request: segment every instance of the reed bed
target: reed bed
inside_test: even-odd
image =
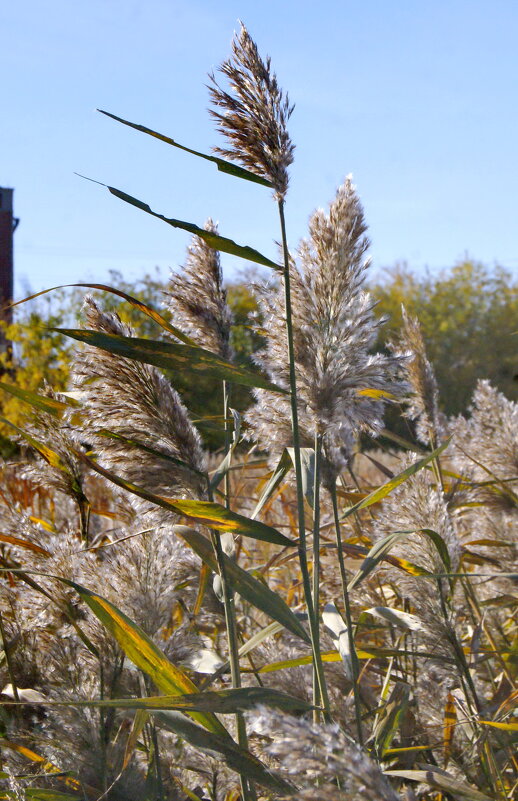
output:
[[[417,320],[405,315],[401,336],[388,353],[374,352],[379,319],[365,285],[369,244],[363,208],[350,176],[342,183],[327,209],[313,213],[306,238],[290,252],[284,214],[294,147],[287,130],[293,107],[244,26],[217,78],[211,75],[212,114],[227,143],[214,156],[188,151],[215,163],[223,173],[270,189],[279,212],[280,252],[278,262],[222,234],[210,219],[202,226],[157,214],[145,203],[109,186],[117,198],[193,235],[183,270],[172,275],[164,300],[168,315],[127,295],[122,297],[159,325],[160,338],[142,339],[91,296],[85,297],[84,328],[62,332],[78,342],[69,394],[17,392],[30,412],[25,428],[12,427],[22,457],[3,466],[0,495],[1,772],[2,798],[135,801],[226,801],[293,798],[319,801],[423,799],[514,799],[517,791],[517,673],[518,407],[482,380],[464,417],[445,418]],[[265,344],[252,371],[234,362],[231,312],[227,305],[219,252],[230,253],[270,269],[273,279],[257,286]],[[194,421],[163,369],[210,377],[224,392],[220,418]],[[383,428],[384,407],[396,403],[413,422],[416,437],[407,441]],[[253,386],[254,402],[244,417],[232,408],[232,386]],[[203,431],[216,425],[224,432],[224,450],[210,456],[203,447]],[[171,138],[117,117],[118,122],[186,150]]]

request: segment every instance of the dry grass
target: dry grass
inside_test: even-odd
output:
[[[0,724],[2,798],[101,801],[226,801],[285,798],[325,801],[415,799],[514,799],[517,787],[517,676],[518,406],[481,381],[467,416],[448,420],[440,416],[436,387],[416,322],[408,320],[395,356],[371,353],[378,323],[363,285],[367,244],[363,211],[349,179],[326,211],[312,216],[309,235],[284,271],[285,290],[262,288],[267,347],[258,359],[268,379],[228,363],[231,316],[226,306],[219,261],[203,241],[193,240],[183,277],[169,290],[168,303],[194,341],[188,344],[171,330],[145,351],[126,326],[88,300],[75,363],[76,403],[49,390],[25,398],[39,410],[17,434],[24,446],[20,459],[2,467],[0,497],[0,685],[3,689]],[[292,109],[246,31],[242,31],[223,70],[234,87],[213,90],[220,127],[230,140],[230,154],[274,187],[282,211],[294,149],[285,128]],[[187,410],[159,367],[208,371],[224,380],[225,453],[208,456]],[[421,443],[358,451],[361,433],[380,434],[385,401],[401,401],[415,420]],[[260,387],[246,423],[229,406],[228,384],[248,380]],[[207,226],[214,246],[220,241],[212,224]]]

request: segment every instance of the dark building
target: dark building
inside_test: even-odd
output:
[[[13,214],[13,189],[0,187],[0,319],[10,324],[12,317],[12,312],[7,306],[13,301],[13,235],[19,221]],[[0,350],[5,350],[9,344],[0,330]]]

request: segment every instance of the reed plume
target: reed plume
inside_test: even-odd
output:
[[[479,481],[490,479],[490,470],[497,479],[514,479],[518,474],[518,403],[508,399],[486,380],[480,380],[477,384],[469,411],[470,417],[459,416],[451,421],[451,427],[454,433],[452,446],[456,460],[460,468],[472,474]],[[476,462],[483,463],[483,467]]]
[[[294,260],[291,265],[292,308],[295,363],[297,379],[301,444],[312,448],[316,433],[322,433],[326,463],[326,482],[331,485],[350,457],[356,434],[363,429],[375,434],[382,429],[383,397],[400,397],[405,387],[398,377],[402,357],[370,352],[376,340],[380,320],[373,314],[374,302],[363,286],[369,261],[366,255],[369,244],[362,206],[349,176],[338,190],[328,212],[317,210],[309,221],[309,237],[301,242],[298,250],[299,270]],[[260,446],[275,454],[292,444],[290,429],[290,400],[281,395],[273,397],[262,391],[256,391],[257,404],[248,414],[248,422]],[[261,293],[260,302],[268,335],[266,348],[257,360],[273,381],[287,388],[289,379],[285,356],[285,310],[283,293],[281,288],[274,292],[267,290]]]
[[[186,260],[181,273],[172,273],[165,292],[166,304],[172,315],[175,325],[191,337],[196,343],[228,360],[232,357],[230,338],[232,314],[227,302],[223,281],[219,252],[209,247],[202,238],[194,236],[189,246]],[[206,230],[217,233],[217,226],[209,217],[204,226]]]
[[[267,738],[267,743],[264,747],[266,752],[277,760],[281,769],[287,776],[294,777],[302,792],[301,798],[317,801],[324,799],[347,801],[397,801],[397,797],[376,763],[369,758],[362,749],[335,724],[324,726],[315,725],[306,720],[265,708],[259,708],[258,712],[250,716],[253,728],[259,734]],[[338,793],[337,780],[341,789]]]
[[[271,58],[261,59],[255,42],[242,24],[232,43],[232,56],[220,65],[219,71],[228,80],[230,92],[222,89],[211,73],[209,90],[214,107],[210,112],[229,144],[226,148],[215,148],[215,152],[224,157],[238,162],[255,174],[270,181],[278,198],[283,200],[288,188],[288,167],[293,161],[294,146],[289,136],[286,126],[293,110],[288,98],[279,87],[276,75],[271,70]]]
[[[84,404],[84,419],[83,436],[97,448],[99,455],[107,468],[134,484],[157,494],[181,497],[201,497],[205,490],[205,480],[201,473],[205,472],[206,464],[199,434],[191,422],[186,409],[179,396],[159,370],[152,366],[116,356],[88,345],[76,353],[73,372],[74,386],[81,391]],[[122,336],[133,336],[132,329],[121,322],[116,314],[102,312],[91,297],[85,299],[86,322],[92,329]],[[101,432],[105,430],[153,449],[157,454],[147,452],[128,442],[103,436]],[[163,518],[162,511],[153,505],[154,512]],[[144,506],[137,501],[139,508]]]
[[[406,368],[409,383],[412,391],[407,401],[407,407],[405,415],[412,420],[416,420],[416,432],[419,439],[424,444],[432,443],[433,448],[437,446],[444,437],[445,433],[445,423],[444,416],[439,409],[439,392],[433,368],[427,356],[426,348],[418,319],[410,316],[402,305],[402,325],[399,342],[391,345],[392,351],[397,355],[411,356],[407,359]]]

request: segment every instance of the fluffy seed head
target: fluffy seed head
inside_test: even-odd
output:
[[[327,783],[332,786],[339,779],[342,793],[328,796],[334,801],[339,799],[355,801],[397,801],[397,797],[376,763],[372,760],[336,725],[318,726],[302,718],[298,718],[269,709],[259,707],[259,715],[254,717],[252,725],[255,731],[272,739],[266,748],[266,752],[278,760],[282,769],[306,790],[313,789],[314,793],[300,796],[315,801],[328,797],[327,792],[322,792],[322,784]]]
[[[247,169],[271,182],[278,197],[282,199],[286,194],[288,186],[288,166],[292,163],[294,148],[286,127],[293,108],[279,86],[269,58],[263,61],[259,54],[257,46],[243,25],[232,42],[232,56],[221,64],[219,70],[228,80],[231,91],[223,91],[212,74],[209,90],[214,107],[210,112],[217,122],[219,128],[229,142],[228,148],[216,148],[215,152],[226,158],[238,161]]]
[[[188,249],[186,262],[181,273],[172,273],[165,293],[167,305],[173,316],[175,325],[189,335],[201,346],[228,360],[231,356],[231,349],[229,344],[232,315],[226,301],[226,292],[224,288],[219,252],[208,246],[203,239],[194,236]],[[217,227],[212,220],[208,219],[204,226],[206,230],[217,233]]]
[[[444,434],[443,416],[438,409],[439,395],[437,383],[432,366],[428,359],[420,325],[418,319],[408,315],[402,305],[402,315],[403,325],[401,330],[400,341],[391,347],[394,353],[401,356],[410,354],[410,358],[405,366],[412,391],[405,416],[417,421],[417,434],[420,441],[427,445],[430,441],[435,447]]]
[[[312,447],[316,433],[321,432],[331,480],[345,465],[351,450],[355,434],[360,430],[379,431],[382,425],[383,397],[400,397],[405,387],[398,377],[401,358],[370,352],[375,342],[380,321],[373,314],[374,301],[363,288],[369,243],[361,204],[349,176],[339,189],[327,213],[317,210],[310,219],[308,239],[302,241],[298,252],[300,269],[292,262],[290,273],[295,358],[300,409],[300,428],[304,446]],[[285,304],[282,286],[275,291],[263,291],[260,298],[268,338],[266,350],[259,356],[259,362],[275,383],[289,387],[289,376],[286,355]],[[261,446],[274,451],[291,444],[290,403],[288,397],[275,397],[257,391],[258,405],[249,413],[248,420]]]
[[[89,345],[76,353],[74,368],[75,386],[82,391],[84,403],[83,411],[85,420],[83,436],[96,447],[106,467],[127,480],[154,493],[174,497],[200,497],[203,493],[204,483],[199,473],[205,471],[205,459],[199,435],[177,393],[156,367],[119,357]],[[132,330],[121,322],[117,315],[102,312],[93,300],[87,296],[85,303],[85,312],[88,325],[95,330],[117,335],[132,336]],[[164,459],[125,442],[100,436],[98,432],[104,429],[165,454]],[[181,465],[171,460],[181,460],[186,466]]]

